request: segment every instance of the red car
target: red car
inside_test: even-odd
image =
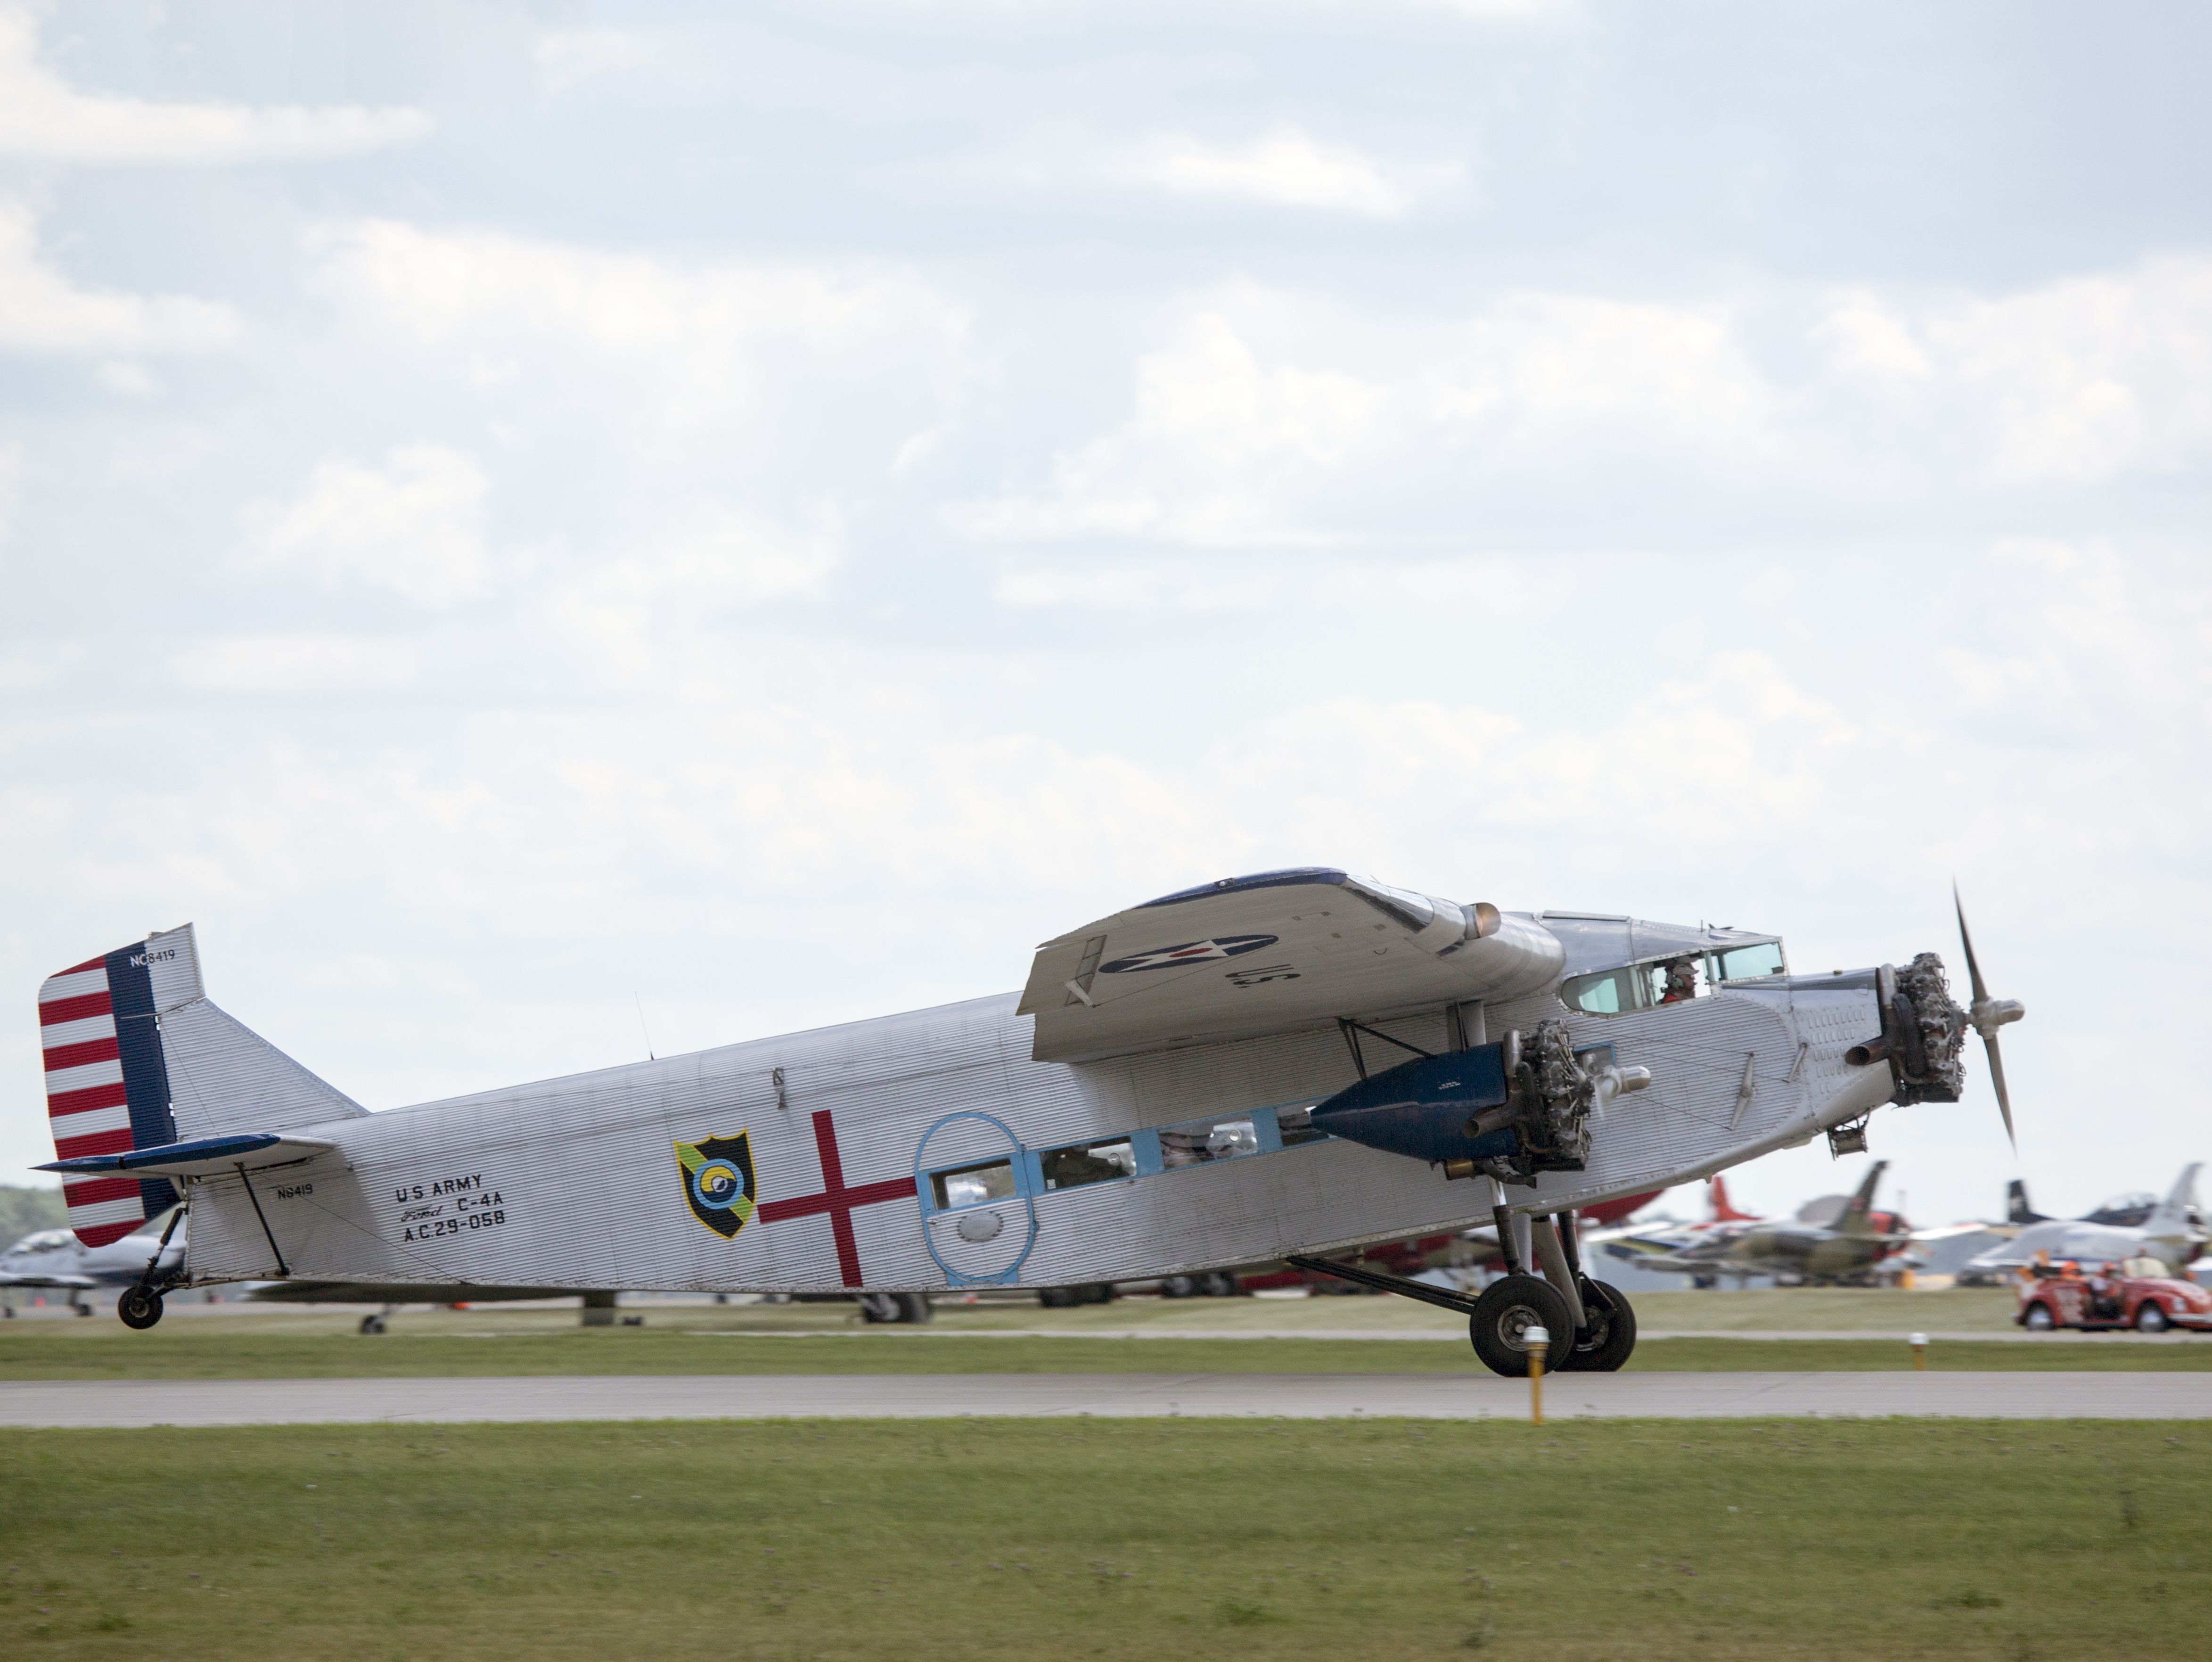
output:
[[[2168,1278],[2129,1278],[2116,1274],[2091,1275],[2044,1269],[2021,1282],[2015,1323],[2035,1331],[2063,1327],[2086,1330],[2132,1329],[2157,1333],[2175,1328],[2212,1330],[2212,1293],[2192,1282]]]

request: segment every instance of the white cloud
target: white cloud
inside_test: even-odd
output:
[[[488,482],[471,460],[461,453],[430,443],[396,447],[381,470],[342,458],[319,464],[301,496],[289,503],[254,510],[259,567],[301,570],[331,587],[382,589],[422,606],[441,606],[469,598],[483,589],[489,570],[483,529]]]
[[[632,683],[666,670],[672,658],[689,657],[670,636],[689,636],[712,609],[778,600],[818,592],[840,562],[840,538],[834,521],[806,533],[794,533],[741,513],[719,508],[707,511],[659,548],[613,559],[562,588],[553,600],[554,616],[611,672]]]
[[[0,351],[58,355],[194,352],[224,345],[236,337],[238,320],[227,307],[182,296],[149,297],[74,287],[64,275],[40,259],[34,216],[25,205],[0,204]]]
[[[404,642],[329,634],[264,634],[216,637],[193,644],[169,658],[168,670],[180,685],[200,691],[261,694],[387,691],[405,688],[416,680],[417,659],[414,648]]]
[[[512,377],[532,354],[566,368],[580,350],[620,373],[645,376],[655,382],[659,412],[678,422],[702,420],[752,399],[760,390],[762,355],[787,344],[811,352],[866,351],[872,370],[896,361],[888,348],[939,351],[962,334],[965,318],[927,288],[896,272],[872,268],[829,269],[793,261],[684,263],[471,230],[433,231],[392,221],[362,221],[323,228],[310,239],[323,283],[335,297],[433,344],[463,344],[488,380]]]
[[[1460,170],[1450,167],[1420,168],[1384,164],[1349,146],[1325,143],[1293,127],[1281,127],[1243,144],[1211,144],[1188,136],[1163,137],[1141,143],[1130,165],[1130,174],[1176,196],[1247,200],[1275,205],[1385,219],[1401,217],[1424,197],[1456,183]]]
[[[1587,496],[1594,472],[1673,466],[1686,458],[1723,467],[1775,452],[1774,396],[1720,311],[1569,295],[1510,295],[1490,298],[1460,316],[1350,314],[1320,301],[1245,288],[1218,297],[1135,363],[1129,418],[1107,433],[1059,451],[1042,484],[1008,491],[958,512],[957,523],[990,539],[1138,536],[1216,546],[1255,542],[1339,545],[1366,527],[1485,479]]]
[[[1997,484],[2090,484],[2131,474],[2158,474],[2201,467],[2212,457],[2212,255],[2177,254],[2150,258],[2131,269],[2070,277],[2021,293],[1992,297],[1907,297],[1887,301],[1863,289],[1837,298],[1813,333],[1840,374],[1912,399],[1940,421],[1967,420],[1982,436],[1987,475]]]
[[[663,60],[663,46],[654,37],[634,31],[601,27],[550,30],[539,36],[533,44],[532,57],[538,86],[542,92],[558,94],[601,77],[656,65]]]
[[[1466,169],[1452,160],[1412,161],[1376,155],[1351,145],[1319,139],[1296,125],[1279,125],[1241,141],[1207,140],[1184,131],[1153,131],[1109,137],[1075,125],[1056,122],[1033,130],[986,164],[968,170],[983,179],[1039,190],[1138,191],[1200,201],[1232,201],[1381,220],[1398,219],[1463,188]]]
[[[218,165],[253,161],[313,160],[353,155],[419,140],[433,131],[433,119],[417,109],[352,107],[254,107],[222,103],[161,102],[78,90],[39,59],[37,27],[30,10],[0,9],[0,156],[89,165]]]

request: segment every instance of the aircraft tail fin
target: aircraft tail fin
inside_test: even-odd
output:
[[[2169,1193],[2142,1227],[2145,1236],[2156,1239],[2191,1236],[2195,1227],[2197,1207],[2197,1180],[2202,1165],[2194,1161],[2184,1168]]]
[[[2007,1190],[2008,1202],[2006,1221],[2008,1224],[2021,1227],[2049,1221],[2048,1217],[2033,1210],[2029,1201],[2024,1180],[2014,1178],[2008,1183]]]
[[[1874,1198],[1887,1161],[1876,1161],[1870,1167],[1858,1189],[1846,1204],[1835,1226],[1837,1232],[1843,1234],[1865,1234],[1873,1233],[1870,1219]]]
[[[204,995],[191,924],[79,963],[49,977],[39,991],[39,1006],[51,1128],[58,1161],[118,1155],[229,1134],[271,1133],[365,1113],[363,1109],[212,1005]],[[177,1202],[177,1190],[162,1176],[131,1177],[118,1169],[100,1174],[64,1173],[70,1225],[88,1246],[100,1246],[128,1234]]]
[[[1710,1202],[1713,1221],[1755,1221],[1753,1215],[1736,1209],[1730,1202],[1723,1176],[1716,1175],[1710,1181]]]

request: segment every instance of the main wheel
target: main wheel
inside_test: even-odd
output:
[[[1632,1306],[1619,1289],[1607,1283],[1584,1278],[1580,1288],[1589,1321],[1588,1331],[1561,1360],[1560,1367],[1570,1371],[1619,1372],[1635,1348],[1638,1330]]]
[[[117,1306],[118,1315],[126,1326],[136,1330],[149,1330],[160,1322],[163,1313],[163,1300],[159,1293],[145,1287],[135,1284],[125,1290],[118,1299]]]
[[[1507,1275],[1491,1284],[1479,1297],[1470,1321],[1470,1339],[1480,1359],[1496,1373],[1509,1377],[1526,1377],[1530,1365],[1527,1331],[1542,1326],[1550,1336],[1550,1355],[1560,1355],[1572,1343],[1573,1324],[1565,1299],[1542,1277],[1522,1274]]]
[[[2134,1325],[2137,1330],[2147,1333],[2165,1332],[2170,1324],[2166,1311],[2153,1299],[2146,1299],[2139,1306],[2135,1318]]]
[[[879,1293],[857,1294],[856,1299],[865,1322],[871,1324],[884,1324],[896,1323],[902,1318],[899,1304],[895,1295]]]

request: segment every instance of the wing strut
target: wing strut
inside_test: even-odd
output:
[[[262,1227],[275,1257],[279,1279],[289,1279],[290,1272],[274,1236],[242,1161],[235,1168]]]

